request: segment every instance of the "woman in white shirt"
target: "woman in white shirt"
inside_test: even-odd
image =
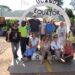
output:
[[[60,57],[61,48],[62,46],[59,39],[58,40],[58,35],[56,35],[53,37],[53,41],[51,43],[51,47],[50,45],[51,49],[51,54],[54,55],[59,59]]]

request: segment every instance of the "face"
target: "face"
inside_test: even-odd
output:
[[[56,43],[58,39],[58,37],[55,37],[54,40]]]
[[[36,19],[36,16],[33,16],[34,19]]]
[[[43,17],[43,22],[46,23],[46,19],[44,18]]]
[[[69,47],[70,45],[70,41],[66,41],[66,43]]]
[[[60,24],[61,27],[64,27],[64,23],[62,21]]]
[[[15,23],[13,26],[14,27],[18,27],[18,24]]]
[[[35,34],[33,32],[32,37],[35,38]]]

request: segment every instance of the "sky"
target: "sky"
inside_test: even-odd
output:
[[[14,11],[15,10],[25,10],[36,4],[36,0],[0,0],[0,5],[5,5],[9,7]],[[63,8],[67,8],[65,7],[69,8],[73,9],[73,8],[70,4],[71,0],[63,0],[64,3]]]

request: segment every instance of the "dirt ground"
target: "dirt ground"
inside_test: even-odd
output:
[[[8,66],[10,65],[12,56],[11,48],[10,43],[8,43],[6,42],[4,37],[0,37],[0,75],[10,75],[8,71]]]

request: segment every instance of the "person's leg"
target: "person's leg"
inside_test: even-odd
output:
[[[49,53],[45,52],[44,59],[47,59],[48,54]]]
[[[29,45],[29,37],[27,37],[26,40],[26,45]]]
[[[60,58],[60,51],[58,50],[57,49],[55,54],[57,58],[58,61]]]
[[[15,59],[15,45],[12,41],[11,44],[13,56]]]
[[[15,42],[15,57],[17,58],[18,57],[17,52],[19,48],[19,42]]]
[[[52,33],[50,33],[49,35],[50,37],[51,42],[53,40]]]
[[[26,49],[26,39],[24,38],[20,40],[21,49],[22,55],[22,57]]]

